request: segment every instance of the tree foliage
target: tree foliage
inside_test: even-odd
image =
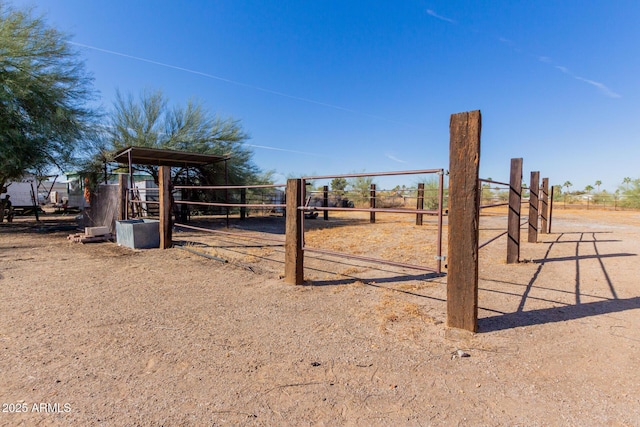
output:
[[[0,186],[8,180],[19,178],[27,171],[55,165],[60,166],[67,164],[72,158],[81,141],[85,138],[95,115],[85,104],[93,98],[91,80],[76,52],[71,49],[66,35],[48,26],[42,17],[35,17],[31,10],[15,10],[0,1]]]
[[[339,194],[344,194],[345,190],[348,185],[348,181],[344,178],[335,178],[330,182],[331,190],[338,193]]]
[[[231,157],[228,163],[228,176],[230,184],[246,184],[259,183],[270,179],[271,173],[262,174],[251,160],[252,152],[243,144],[248,138],[239,121],[229,118],[224,119],[210,113],[200,101],[190,100],[183,106],[170,106],[168,100],[160,90],[155,91],[143,91],[137,99],[130,95],[117,94],[107,137],[107,152],[113,153],[129,146],[177,150]],[[196,176],[191,177],[191,182],[212,185],[219,185],[225,182],[224,164],[218,163],[208,166],[198,168]],[[153,166],[137,166],[136,169],[144,171],[152,175],[157,182],[158,168]],[[182,176],[179,170],[174,180],[178,180]]]
[[[620,201],[622,206],[633,208],[640,208],[640,179],[625,178],[623,182],[624,186],[619,189],[622,196]]]

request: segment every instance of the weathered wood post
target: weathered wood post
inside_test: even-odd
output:
[[[554,191],[555,187],[553,185],[551,188],[551,193],[549,211],[548,234],[552,232],[552,220],[553,216],[554,196]]]
[[[507,255],[507,264],[519,263],[520,247],[520,231],[521,211],[522,189],[522,172],[523,158],[511,158],[510,180],[509,201],[508,224]]]
[[[479,190],[478,186],[480,157],[481,114],[479,110],[451,115],[450,125],[449,212],[447,295],[447,326],[475,332],[477,328],[478,306],[478,270],[479,212]]]
[[[240,202],[242,205],[246,204],[246,188],[241,188],[240,191]],[[243,220],[246,218],[246,211],[247,211],[246,207],[242,206],[240,209],[240,219]]]
[[[119,174],[118,177],[119,194],[118,203],[118,220],[126,220],[128,216],[127,195],[128,189],[127,180],[127,176],[124,174]]]
[[[548,233],[548,223],[549,201],[549,178],[542,178],[541,197],[541,201],[540,206],[541,210],[540,214],[541,218],[541,227],[540,231],[543,235]]]
[[[286,214],[285,259],[285,275],[284,279],[286,283],[297,285],[302,285],[304,281],[304,263],[302,246],[303,230],[303,211],[297,208],[302,205],[303,197],[303,184],[301,179],[288,179],[286,190]]]
[[[370,187],[370,197],[369,201],[370,201],[369,205],[372,209],[376,208],[376,184],[371,184]],[[376,222],[376,217],[375,212],[370,212],[370,223],[373,223],[372,224]]]
[[[159,187],[160,225],[160,249],[169,249],[172,245],[172,228],[171,183],[171,166],[159,166]]]
[[[329,198],[328,196],[329,188],[326,184],[324,187],[323,185],[323,207],[325,207],[325,208],[329,206]],[[329,212],[325,210],[323,214],[323,217],[326,222],[329,218]]]
[[[417,193],[417,200],[416,209],[421,210],[425,209],[424,208],[424,183],[420,183],[418,184]],[[423,225],[423,215],[422,213],[418,213],[417,215],[416,213],[416,225]]]
[[[528,242],[533,243],[537,243],[538,236],[539,212],[539,171],[532,171],[529,191],[530,191],[529,205],[528,234]]]

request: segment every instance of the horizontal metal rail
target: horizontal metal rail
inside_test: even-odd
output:
[[[187,204],[207,206],[222,207],[228,207],[251,208],[286,208],[286,204],[251,204],[229,203],[205,202],[194,201],[176,200],[173,202],[176,204]]]
[[[369,262],[382,264],[406,268],[424,271],[439,273],[436,269],[423,266],[402,263],[376,258],[357,255],[350,254],[328,250],[305,247],[302,248],[303,251],[312,252],[335,256],[342,258],[349,258]]]
[[[306,206],[302,207],[298,207],[298,210],[302,210],[307,211],[311,210],[324,211],[333,211],[356,212],[370,212],[393,213],[414,214],[418,213],[427,214],[438,214],[438,210],[428,210],[410,209],[388,208],[352,208],[332,207],[310,206]]]
[[[346,174],[338,175],[314,176],[309,176],[300,178],[303,180],[317,180],[324,179],[347,178],[367,177],[378,176],[407,175],[418,174],[444,173],[444,169],[430,169],[428,170],[419,170],[405,171],[385,172],[363,173]]]
[[[174,223],[174,226],[184,228],[213,233],[232,236],[249,240],[261,240],[280,243],[280,244],[284,244],[285,240],[252,235],[246,235],[241,233],[229,232],[200,227],[179,223]]]
[[[504,202],[502,203],[491,204],[485,205],[481,205],[480,207],[481,209],[493,207],[506,206],[510,205],[509,204],[508,202]]]
[[[480,178],[479,181],[482,182],[494,184],[497,184],[507,186],[511,186],[509,185],[511,184],[498,181],[485,179]]]
[[[145,203],[152,204],[160,204],[160,202],[158,201],[147,201],[135,200],[131,200],[130,203],[136,203],[141,204]]]
[[[219,186],[174,186],[171,188],[178,189],[191,189],[214,190],[219,190],[242,189],[265,188],[271,188],[286,187],[286,184],[266,184],[262,185],[235,185],[229,186],[231,185]]]

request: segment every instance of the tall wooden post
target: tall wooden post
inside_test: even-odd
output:
[[[329,188],[327,185],[323,186],[323,207],[328,207],[329,205],[329,199],[328,194]],[[323,217],[326,222],[329,218],[329,212],[325,210],[323,214]]]
[[[118,220],[126,220],[128,216],[127,195],[128,188],[127,181],[127,176],[124,174],[119,174],[118,177],[119,194],[118,205]]]
[[[478,306],[478,265],[479,217],[479,191],[478,187],[480,156],[481,116],[480,110],[452,115],[450,123],[449,212],[447,295],[447,326],[475,332],[477,328]]]
[[[160,231],[160,249],[169,249],[172,245],[172,229],[171,206],[171,167],[167,166],[159,166],[159,181]]]
[[[522,189],[522,172],[523,158],[511,158],[510,180],[509,201],[508,224],[507,257],[507,264],[519,263],[520,247],[520,231],[521,211]]]
[[[244,205],[245,203],[246,205],[246,190],[247,189],[244,188],[240,189],[240,203]],[[246,218],[246,207],[242,206],[240,209],[240,219],[243,220]]]
[[[421,210],[425,209],[424,208],[424,183],[420,183],[418,184],[417,193],[417,202],[416,209]],[[418,213],[417,215],[416,213],[416,225],[420,225],[419,226],[423,224],[423,215],[422,213]]]
[[[539,212],[539,171],[532,171],[530,185],[529,189],[530,193],[528,229],[528,242],[533,243],[537,243],[538,236]]]
[[[303,246],[303,218],[304,212],[297,207],[302,206],[303,196],[303,185],[301,179],[288,179],[286,190],[286,220],[285,253],[285,275],[284,279],[286,283],[297,285],[302,285],[304,281],[304,262],[302,246]]]
[[[548,233],[548,224],[549,202],[549,178],[542,178],[541,199],[541,205],[540,203],[541,210],[540,214],[541,218],[541,227],[540,231],[543,235]]]
[[[370,197],[369,201],[370,201],[369,205],[372,209],[376,207],[376,184],[371,184],[370,187]],[[375,212],[370,212],[370,223],[375,223],[376,221],[376,216]]]
[[[552,233],[552,221],[553,215],[554,195],[554,186],[552,186],[551,189],[551,194],[549,206],[549,210],[548,229],[548,233]]]

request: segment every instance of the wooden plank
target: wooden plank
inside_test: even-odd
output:
[[[447,305],[447,326],[474,332],[477,330],[478,304],[478,269],[479,211],[479,191],[478,187],[480,156],[481,114],[478,110],[451,115],[450,127],[449,208],[448,225],[449,229],[448,242]]]
[[[521,211],[522,189],[522,174],[523,158],[511,158],[510,181],[509,201],[508,224],[507,255],[507,264],[519,263],[520,249],[520,231]]]
[[[424,208],[424,183],[420,183],[418,184],[417,193],[417,200],[416,209],[421,210],[425,209]],[[416,225],[420,226],[423,225],[423,214],[419,213],[417,214],[416,215]]]
[[[304,212],[297,208],[302,206],[303,200],[303,185],[301,179],[288,179],[286,190],[286,216],[285,257],[285,275],[284,279],[285,283],[296,285],[302,285],[304,282],[304,260],[302,247],[303,229],[303,218]]]
[[[376,184],[371,184],[370,187],[370,208],[375,208],[376,206]],[[375,223],[376,221],[376,217],[375,212],[370,212],[370,223]]]
[[[530,193],[528,229],[528,243],[537,243],[538,237],[539,213],[539,171],[532,171],[530,185],[529,189]]]
[[[543,234],[548,234],[548,223],[549,201],[549,178],[543,178],[542,180],[540,209],[541,225],[540,232]]]
[[[160,231],[160,249],[169,249],[172,245],[172,221],[171,198],[171,168],[168,166],[159,166],[159,187]]]

